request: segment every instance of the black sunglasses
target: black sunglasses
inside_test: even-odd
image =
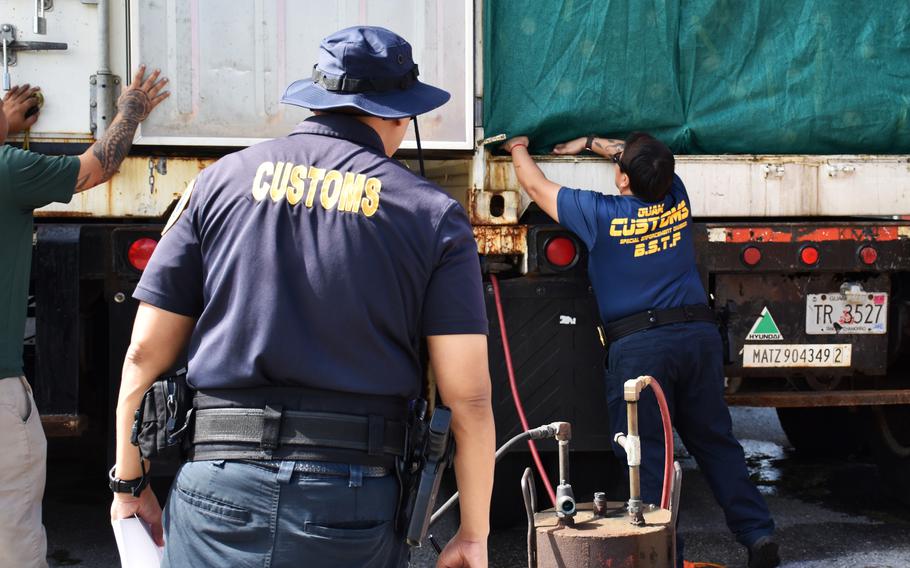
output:
[[[624,168],[623,164],[621,160],[622,156],[622,152],[617,152],[611,156],[611,161],[619,166],[620,170],[624,172]]]

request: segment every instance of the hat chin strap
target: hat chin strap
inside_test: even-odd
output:
[[[416,115],[412,117],[414,127],[417,149],[420,172],[421,176],[425,178],[425,170],[422,149],[417,118],[417,117]]]

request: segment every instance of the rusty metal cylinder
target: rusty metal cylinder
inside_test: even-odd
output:
[[[644,515],[645,523],[642,527],[631,524],[623,502],[607,502],[605,516],[595,515],[591,503],[579,504],[574,524],[569,526],[561,522],[553,509],[535,514],[537,568],[603,568],[620,566],[624,568],[673,568],[673,531],[670,523],[671,515],[667,510],[645,506]]]
[[[601,517],[606,516],[607,512],[607,503],[606,496],[604,492],[594,492],[593,511],[595,515]]]

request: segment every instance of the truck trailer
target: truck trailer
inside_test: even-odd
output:
[[[31,132],[13,142],[47,154],[80,154],[111,122],[121,84],[143,62],[171,79],[171,97],[141,126],[131,154],[111,182],[37,211],[25,365],[48,435],[108,448],[122,363],[137,305],[131,294],[172,210],[199,170],[238,148],[288,133],[308,112],[277,103],[289,82],[310,75],[320,38],[339,28],[360,24],[387,26],[412,42],[422,79],[453,93],[449,104],[419,119],[428,176],[457,198],[469,212],[485,277],[496,276],[520,394],[532,426],[562,419],[574,423],[573,451],[595,457],[611,450],[603,377],[604,339],[586,269],[586,251],[578,238],[549,219],[521,192],[509,159],[484,138],[529,134],[537,161],[549,178],[571,187],[614,194],[612,163],[594,156],[554,156],[548,152],[554,143],[589,134],[622,137],[634,130],[647,130],[671,146],[690,196],[700,273],[725,339],[728,404],[774,407],[795,449],[837,455],[867,451],[882,465],[883,477],[910,495],[910,376],[910,98],[910,6],[867,2],[860,18],[845,0],[760,1],[743,6],[720,0],[653,0],[631,3],[482,0],[300,0],[6,0],[0,14],[5,70],[13,84],[38,84],[45,95],[41,118]],[[506,441],[520,430],[502,350],[493,283],[488,281],[489,344],[498,438]],[[666,242],[637,243],[634,226],[624,228],[637,255],[658,253]],[[398,157],[416,170],[415,144],[408,140]]]

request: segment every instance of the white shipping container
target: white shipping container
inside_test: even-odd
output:
[[[284,135],[309,114],[307,110],[278,103],[286,87],[294,80],[311,77],[321,38],[336,30],[353,25],[382,25],[400,34],[412,44],[421,80],[448,90],[453,96],[447,104],[421,118],[421,139],[426,148],[470,150],[473,146],[473,0],[131,0],[108,3],[110,28],[108,51],[112,72],[126,82],[140,62],[161,70],[170,80],[171,95],[141,127],[136,143],[165,146],[245,146],[260,140]],[[4,0],[0,21],[16,27],[16,40],[67,42],[67,51],[18,51],[10,72],[13,84],[41,84],[47,104],[32,136],[36,140],[86,141],[91,134],[89,77],[99,69],[100,53],[98,1],[56,0],[47,15],[46,36],[33,33],[35,0]],[[404,147],[415,146],[409,139]]]
[[[466,151],[463,159],[472,175],[463,190],[519,191],[509,159],[469,152],[474,146],[474,99],[482,94],[482,59],[476,0],[99,0],[48,0],[47,35],[34,34],[35,0],[3,0],[0,23],[16,27],[16,41],[66,42],[66,51],[18,51],[9,70],[13,84],[29,83],[42,85],[46,102],[31,138],[35,141],[89,142],[98,116],[93,116],[90,77],[108,62],[111,72],[125,82],[140,62],[159,68],[171,79],[171,95],[140,128],[136,143],[166,149],[170,158],[129,158],[108,186],[78,195],[69,205],[54,204],[38,212],[43,216],[68,215],[102,217],[162,217],[199,169],[208,164],[181,147],[241,147],[265,139],[284,135],[309,114],[307,110],[278,103],[286,87],[294,80],[311,76],[321,38],[337,29],[356,24],[382,25],[410,40],[423,80],[451,91],[452,101],[420,119],[421,138],[425,148]],[[910,156],[743,156],[678,156],[678,171],[690,190],[695,216],[711,218],[889,216],[910,214]],[[614,193],[612,165],[599,158],[537,157],[545,173],[563,185]],[[109,34],[100,34],[99,6],[108,5]],[[529,202],[522,192],[508,216],[517,219]],[[411,136],[404,147],[415,147]]]

